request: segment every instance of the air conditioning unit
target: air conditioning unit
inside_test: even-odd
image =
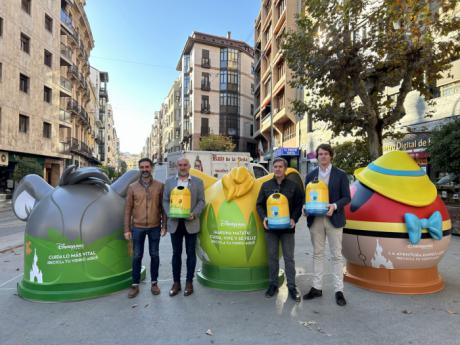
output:
[[[9,159],[8,152],[6,152],[0,151],[0,166],[8,166],[9,162]]]

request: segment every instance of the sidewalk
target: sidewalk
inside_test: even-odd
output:
[[[168,235],[160,242],[160,280],[161,296],[151,296],[148,284],[141,284],[141,294],[132,301],[126,297],[127,291],[92,300],[68,303],[36,303],[23,300],[16,295],[16,283],[21,279],[22,263],[22,248],[0,254],[0,309],[4,311],[0,316],[1,345],[56,344],[192,344],[351,344],[355,345],[406,344],[458,344],[460,337],[460,237],[453,236],[447,253],[439,267],[447,285],[442,292],[431,295],[407,296],[381,294],[367,291],[346,283],[345,292],[348,304],[345,308],[335,305],[331,276],[327,275],[322,298],[297,304],[288,298],[286,286],[282,287],[276,298],[265,299],[263,291],[249,292],[230,292],[206,288],[195,282],[195,293],[189,297],[179,295],[171,299],[167,293],[171,285],[171,243]],[[312,267],[311,258],[312,249],[303,219],[296,234],[296,262],[298,287],[305,294],[310,287]],[[329,262],[326,266],[326,272],[330,272]],[[197,269],[202,265],[198,260]],[[212,335],[205,334],[209,329]]]

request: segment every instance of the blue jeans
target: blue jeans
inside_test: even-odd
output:
[[[152,282],[157,281],[158,277],[159,261],[159,243],[161,235],[160,227],[148,228],[139,228],[133,227],[132,230],[133,255],[132,264],[132,284],[139,284],[140,282],[142,260],[144,251],[144,245],[146,236],[148,236],[149,246],[149,253],[151,258],[150,265],[150,274]]]
[[[190,234],[186,231],[185,222],[180,219],[177,229],[175,233],[171,233],[171,238],[173,253],[172,260],[173,278],[174,282],[180,282],[182,259],[183,240],[185,237],[185,243],[187,258],[186,262],[187,268],[186,282],[192,282],[194,275],[197,260],[196,257],[196,244],[197,234]]]

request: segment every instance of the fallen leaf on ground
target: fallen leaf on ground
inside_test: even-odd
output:
[[[451,315],[459,314],[455,311],[451,310],[447,310],[447,312]]]
[[[206,332],[207,335],[212,336],[213,334],[212,330],[210,329],[209,328]]]
[[[146,308],[150,305],[148,304],[147,304],[143,307]]]
[[[311,328],[311,326],[316,325],[316,321],[299,321],[299,324],[303,325],[305,327]]]
[[[135,308],[139,305],[137,304],[135,304],[131,306],[131,308]]]
[[[402,313],[405,314],[413,314],[413,312],[409,310],[403,310]]]

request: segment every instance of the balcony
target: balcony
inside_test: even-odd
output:
[[[70,67],[69,65],[68,71],[72,77],[76,80],[80,79],[79,78],[79,74],[80,74],[77,67],[78,66],[72,65]]]
[[[80,109],[79,114],[81,119],[83,123],[87,124],[89,123],[88,119],[88,115],[86,111],[83,107],[80,107]]]
[[[68,111],[64,109],[60,109],[59,116],[59,120],[62,122],[71,123],[71,115]]]
[[[60,79],[60,83],[61,87],[70,93],[72,93],[72,85],[71,81],[66,78],[61,76]]]
[[[76,100],[72,99],[70,99],[67,104],[67,110],[71,111],[74,115],[78,115],[80,110],[80,108]]]
[[[209,91],[211,90],[210,83],[209,81],[205,81],[201,82],[201,90],[205,91]]]
[[[92,155],[92,151],[91,149],[86,143],[82,142],[75,138],[71,138],[70,147],[70,151],[84,156],[90,158],[94,158]]]
[[[60,19],[61,17],[61,22],[68,31],[73,35],[75,34],[75,31],[72,20],[69,15],[68,13],[67,13],[63,10],[61,10],[61,14]]]
[[[99,90],[99,96],[103,98],[108,98],[107,90],[106,87],[102,87],[102,85]]]
[[[201,63],[201,67],[204,68],[208,68],[212,67],[210,65],[210,59],[208,58],[202,58]]]
[[[201,113],[210,114],[210,105],[202,105],[201,108]]]
[[[103,144],[105,142],[104,137],[102,133],[98,133],[95,139],[98,144]]]
[[[59,153],[64,154],[69,154],[70,152],[70,140],[66,138],[62,138],[64,139],[60,139],[59,146]]]
[[[61,56],[65,58],[69,64],[69,66],[72,62],[72,49],[64,44],[63,42],[62,44],[61,42],[60,47]]]

